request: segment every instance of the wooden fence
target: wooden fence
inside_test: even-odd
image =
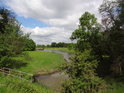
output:
[[[13,77],[20,78],[18,79],[30,81],[32,82],[33,80],[33,75],[28,73],[16,70],[8,68],[2,67],[4,68],[0,68],[0,73],[4,74],[5,75],[9,75]]]

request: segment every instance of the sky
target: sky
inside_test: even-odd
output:
[[[53,42],[73,42],[69,39],[73,31],[77,28],[78,28],[79,20],[79,19],[83,13],[87,11],[93,13],[97,17],[99,22],[100,22],[101,16],[99,13],[98,9],[101,4],[102,4],[103,0],[0,0],[0,6],[3,7],[7,8],[14,12],[16,15],[17,20],[21,23],[21,28],[24,34],[25,33],[31,33],[30,38],[34,40],[36,43],[37,44],[49,44]]]

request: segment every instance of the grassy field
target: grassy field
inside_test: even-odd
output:
[[[27,51],[25,55],[19,55],[18,57],[14,57],[13,59],[19,61],[20,61],[25,64],[25,65],[19,68],[18,70],[19,70],[30,73],[34,74],[38,72],[45,72],[45,73],[54,71],[55,70],[63,63],[65,62],[63,57],[64,56],[59,54],[53,53],[44,52],[40,51]]]
[[[74,53],[74,50],[66,48],[45,48],[45,49],[58,50],[69,53]]]
[[[5,76],[0,74],[0,93],[53,93],[53,91],[49,89],[44,86],[39,85],[35,83],[33,83],[23,80],[19,80],[19,79],[8,76]]]

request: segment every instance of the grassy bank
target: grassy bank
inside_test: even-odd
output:
[[[74,53],[74,50],[66,48],[45,48],[45,49],[58,50],[69,53]]]
[[[33,73],[41,72],[45,72],[45,73],[54,71],[55,70],[64,62],[65,62],[63,57],[64,56],[59,54],[53,53],[51,53],[39,51],[28,51],[24,53],[28,53],[24,55],[20,55],[17,57],[12,58],[17,61],[20,61],[25,63],[26,64],[18,69],[19,70],[30,73],[35,74]]]
[[[117,78],[115,79],[109,78],[105,80],[107,81],[107,82],[110,86],[108,90],[102,93],[124,93],[124,78]]]
[[[0,74],[0,93],[53,93],[53,91],[43,86],[33,83],[23,80],[20,80],[16,78],[8,76],[4,76]]]

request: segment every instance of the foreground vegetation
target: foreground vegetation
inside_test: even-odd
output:
[[[45,52],[39,51],[26,51],[24,52],[23,53],[23,54],[18,55],[15,57],[11,58],[11,62],[10,60],[9,63],[6,63],[6,66],[10,66],[8,67],[12,68],[29,73],[36,74],[38,73],[38,74],[45,74],[58,70],[58,68],[61,64],[65,62],[63,58],[63,55],[58,54],[54,53]],[[18,78],[11,77],[9,76],[5,76],[0,74],[0,93],[53,93],[53,91],[49,89],[44,86],[29,82],[30,81],[21,80]],[[41,72],[39,73],[37,72]]]
[[[108,85],[109,89],[102,93],[123,93],[124,91],[124,77],[121,78],[114,79],[110,78],[107,78],[106,81],[108,82],[109,86]]]
[[[36,74],[37,72],[46,73],[52,72],[56,70],[57,70],[58,67],[65,62],[64,58],[62,57],[64,56],[59,54],[46,52],[40,51],[28,51],[23,53],[27,53],[23,55],[20,55],[16,57],[13,58],[14,60],[24,62],[26,63],[25,66],[20,67],[18,70],[19,70],[30,73]]]
[[[124,86],[117,86],[119,82],[116,82],[116,86],[114,86],[115,89],[109,91],[109,81],[106,82],[105,78],[109,76],[111,78],[109,79],[124,77],[124,59],[123,61],[124,55],[124,4],[124,0],[104,0],[102,4],[99,9],[99,11],[103,17],[102,20],[102,24],[98,23],[97,19],[94,14],[88,13],[90,12],[85,12],[79,19],[79,25],[77,29],[73,32],[71,36],[71,40],[76,40],[75,49],[76,53],[74,54],[76,55],[71,58],[71,62],[64,65],[62,69],[66,71],[66,73],[70,76],[68,80],[63,84],[63,92],[61,93],[98,93],[102,91],[108,90],[108,93],[111,92],[119,93],[123,91],[122,87],[124,88]],[[115,81],[111,82],[114,83],[114,82]]]
[[[53,93],[53,91],[49,89],[44,86],[29,82],[30,81],[20,80],[20,79],[8,76],[3,76],[5,75],[0,74],[0,93]]]

